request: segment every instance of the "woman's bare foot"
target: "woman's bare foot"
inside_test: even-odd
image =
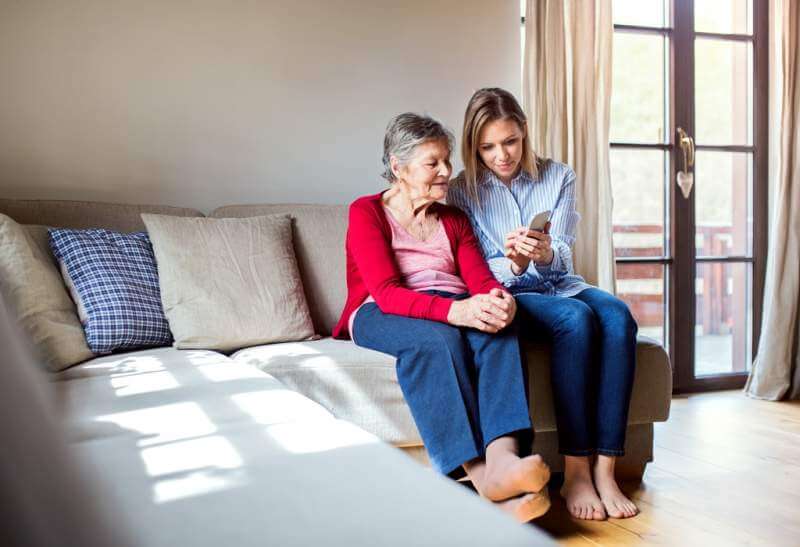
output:
[[[616,458],[609,456],[599,455],[593,469],[593,476],[595,485],[608,515],[613,518],[627,518],[635,516],[638,512],[638,508],[630,499],[625,496],[619,488],[614,476],[614,466]]]
[[[561,496],[565,499],[567,509],[573,517],[585,520],[603,520],[607,517],[604,506],[593,484],[588,456],[565,456],[565,480],[560,492]]]
[[[502,437],[492,442],[487,448],[486,463],[481,494],[493,501],[502,501],[522,494],[539,492],[546,486],[550,476],[549,468],[538,454],[521,458],[517,455],[516,440],[510,437]]]
[[[543,488],[540,492],[526,494],[500,502],[494,502],[496,506],[513,516],[518,522],[523,523],[528,522],[542,515],[547,512],[551,505],[547,488]]]

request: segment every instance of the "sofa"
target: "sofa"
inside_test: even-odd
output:
[[[485,544],[489,527],[506,530],[509,545],[517,538],[499,513],[460,491],[461,487],[425,469],[426,452],[398,384],[392,357],[329,336],[346,299],[344,241],[347,224],[347,206],[294,204],[224,205],[207,215],[216,218],[235,218],[287,213],[292,217],[293,243],[309,310],[319,339],[248,347],[226,355],[213,351],[154,348],[98,357],[50,376],[55,412],[64,419],[70,439],[120,492],[118,503],[157,523],[163,521],[163,505],[182,506],[176,513],[185,517],[214,498],[214,524],[235,535],[242,521],[239,508],[256,506],[293,508],[285,517],[320,527],[276,535],[274,544],[302,544],[320,530],[346,544],[391,544],[379,529],[402,535],[404,544]],[[624,478],[640,478],[652,456],[654,422],[667,420],[671,396],[671,367],[665,350],[656,342],[640,336],[637,348],[637,366],[627,432],[626,455],[618,461],[618,474]],[[186,208],[90,202],[0,199],[0,212],[22,224],[77,228],[99,227],[125,232],[144,230],[141,213],[203,217],[200,211]],[[536,432],[533,451],[542,454],[554,472],[561,471],[549,377],[549,349],[544,345],[523,340],[529,369],[531,414]],[[178,538],[150,526],[149,544],[166,544]],[[443,506],[459,507],[440,520]],[[334,516],[316,512],[327,506]],[[406,455],[423,464],[414,466]]]

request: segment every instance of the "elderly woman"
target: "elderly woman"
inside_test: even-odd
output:
[[[348,299],[333,336],[345,338],[349,335],[357,345],[396,356],[397,377],[432,463],[439,472],[453,477],[466,473],[479,493],[524,522],[543,514],[549,506],[546,487],[550,471],[538,455],[529,455],[532,433],[523,368],[517,337],[510,325],[516,310],[514,299],[490,273],[466,216],[457,209],[438,203],[446,197],[451,171],[452,135],[437,120],[407,112],[392,119],[385,134],[383,162],[390,187],[380,193],[359,198],[351,204],[346,242]]]

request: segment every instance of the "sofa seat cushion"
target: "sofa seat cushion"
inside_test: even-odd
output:
[[[350,421],[388,442],[397,446],[416,446],[422,442],[398,383],[394,364],[396,360],[389,355],[358,347],[351,342],[326,338],[321,340],[260,346],[242,350],[231,356],[235,361],[253,365],[274,376],[290,388],[321,404],[338,418]],[[641,336],[637,346],[637,367],[629,417],[629,424],[647,423],[667,420],[671,393],[671,370],[666,353],[658,343]],[[556,427],[550,383],[549,347],[543,344],[526,344],[531,392],[531,413],[536,431],[553,431]]]
[[[252,365],[274,376],[288,387],[319,403],[339,418],[352,422],[395,446],[416,446],[422,442],[398,383],[395,368],[395,359],[389,355],[359,347],[349,341],[325,338],[317,341],[296,342],[259,346],[241,350],[232,356],[235,361]]]
[[[199,547],[276,545],[285,546],[320,545],[377,546],[404,545],[468,546],[505,545],[552,545],[544,533],[529,526],[522,526],[462,486],[427,469],[353,425],[336,419],[323,423],[299,423],[236,426],[186,439],[140,447],[127,437],[97,439],[75,444],[76,455],[96,472],[94,476],[118,496],[117,513],[125,515],[140,544],[152,547],[191,545]]]
[[[59,415],[64,416],[74,440],[112,436],[133,436],[142,445],[205,435],[229,425],[329,421],[334,417],[320,405],[289,389],[271,375],[212,351],[159,348],[97,358],[70,369],[56,376],[54,382]]]

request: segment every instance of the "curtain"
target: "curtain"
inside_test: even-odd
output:
[[[800,32],[800,3],[793,0],[774,0],[771,4],[771,29],[777,38],[779,47],[771,51],[770,84],[779,95],[771,93],[771,97],[778,97],[780,103],[771,109],[771,134],[779,137],[770,143],[777,148],[771,163],[771,176],[777,176],[774,185],[774,203],[770,233],[764,302],[764,311],[757,355],[745,388],[747,394],[755,398],[774,400],[800,398],[800,356],[797,351],[800,340],[800,322],[798,315],[800,304]]]
[[[525,50],[523,62],[523,98],[534,150],[538,155],[568,164],[575,170],[577,177],[576,193],[578,212],[581,216],[574,251],[575,269],[589,282],[609,291],[614,292],[614,265],[612,231],[612,196],[609,165],[609,121],[612,73],[612,48],[613,30],[611,2],[604,0],[527,0],[525,23]]]

